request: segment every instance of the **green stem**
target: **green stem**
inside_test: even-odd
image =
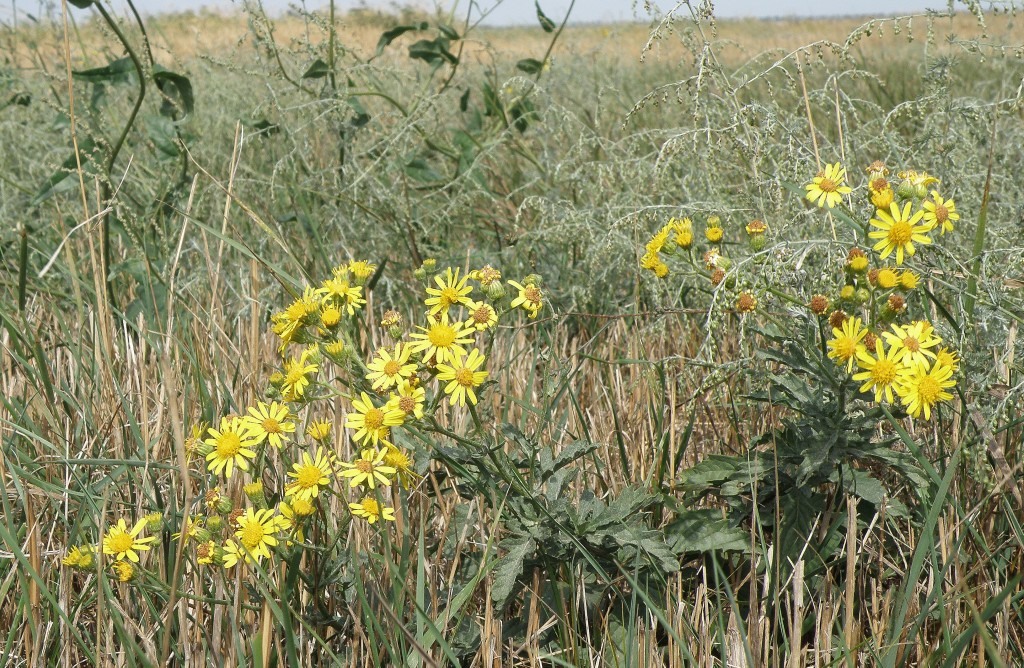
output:
[[[986,180],[974,238],[973,257],[966,293],[964,306],[965,314],[965,329],[967,324],[973,322],[973,315],[977,299],[978,282],[985,243],[985,235],[994,157],[994,151],[996,136],[996,124],[993,120]]]

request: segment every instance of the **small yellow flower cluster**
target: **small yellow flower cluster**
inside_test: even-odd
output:
[[[141,537],[146,529],[158,528],[162,523],[162,517],[158,514],[144,516],[129,529],[125,519],[121,518],[113,525],[108,528],[99,544],[87,544],[76,546],[70,549],[62,560],[62,564],[66,567],[81,571],[94,571],[96,567],[96,553],[100,550],[112,559],[109,565],[114,576],[121,582],[130,582],[138,576],[139,572],[140,553],[151,549],[153,543],[158,540],[156,536]]]
[[[669,272],[669,268],[662,258],[662,254],[667,255],[672,255],[678,250],[688,250],[693,244],[694,238],[691,218],[674,218],[673,216],[645,245],[645,252],[640,260],[640,266],[644,269],[651,271],[657,278],[665,278]]]

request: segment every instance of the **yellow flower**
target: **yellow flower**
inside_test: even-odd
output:
[[[842,195],[849,194],[853,190],[844,184],[846,171],[838,161],[835,165],[826,164],[825,169],[814,178],[811,183],[804,186],[806,191],[806,198],[821,207],[833,208],[842,201]]]
[[[413,470],[413,463],[407,453],[399,448],[391,444],[387,444],[385,448],[384,464],[395,469],[400,482],[402,486],[408,489],[412,481],[418,477]]]
[[[230,478],[235,467],[246,472],[249,468],[248,460],[255,459],[256,453],[252,448],[258,446],[258,441],[246,422],[237,417],[222,417],[219,430],[210,428],[209,432],[210,436],[204,443],[213,447],[212,451],[206,455],[209,470],[218,475],[223,472],[226,478]]]
[[[358,503],[351,503],[350,506],[353,515],[364,518],[371,524],[375,523],[382,518],[388,521],[395,521],[394,508],[384,507],[375,499],[371,497],[366,497]]]
[[[683,249],[688,249],[692,246],[693,240],[692,222],[690,218],[685,217],[681,219],[674,218],[670,219],[669,224],[673,227],[675,234],[674,241],[676,245]]]
[[[230,538],[224,544],[222,557],[222,561],[224,568],[229,569],[233,567],[240,562],[245,563],[254,561],[251,555],[241,545],[237,544]]]
[[[95,564],[94,557],[94,546],[88,545],[77,546],[71,549],[62,561],[62,565],[82,570],[89,570],[93,569]]]
[[[320,487],[329,485],[332,469],[330,458],[325,455],[322,447],[317,449],[314,459],[306,452],[301,453],[301,462],[293,463],[293,470],[288,473],[288,477],[295,480],[285,486],[285,495],[291,498],[309,501],[319,495]]]
[[[302,397],[306,388],[310,383],[309,374],[314,374],[318,371],[319,367],[308,362],[308,351],[304,351],[299,357],[285,361],[283,371],[283,379],[281,390],[286,401],[295,401]]]
[[[665,226],[652,236],[645,246],[647,253],[656,255],[662,251],[669,237],[670,229],[666,226]]]
[[[286,519],[292,525],[314,513],[316,509],[311,501],[303,498],[295,497],[291,497],[279,503],[278,509],[282,517]]]
[[[902,290],[909,291],[915,289],[918,285],[920,278],[920,276],[912,271],[906,270],[899,275],[899,286]]]
[[[471,301],[466,304],[469,315],[465,323],[465,327],[477,331],[484,331],[493,327],[497,324],[498,318],[496,311],[491,305],[484,302]]]
[[[137,574],[136,568],[129,561],[115,561],[111,567],[119,582],[125,583],[129,582],[135,578]]]
[[[501,279],[501,272],[490,265],[485,265],[483,268],[470,272],[470,277],[480,282],[481,286],[488,287]]]
[[[938,350],[935,359],[935,363],[942,366],[952,368],[955,373],[959,369],[960,359],[955,351],[950,350],[947,348],[943,347]]]
[[[853,375],[853,381],[864,381],[860,388],[860,392],[867,392],[873,389],[876,402],[881,403],[883,395],[888,403],[893,403],[893,387],[903,366],[897,356],[900,350],[891,346],[886,355],[882,339],[875,337],[875,349],[876,355],[872,356],[866,349],[858,353],[858,364],[863,371]]]
[[[249,507],[245,513],[236,519],[237,529],[234,536],[239,539],[240,544],[252,561],[253,557],[257,562],[263,557],[271,557],[269,548],[276,546],[278,541],[275,535],[281,528],[281,518],[275,514],[274,510],[269,509],[255,510]]]
[[[388,408],[386,404],[382,407],[376,407],[367,393],[362,392],[359,398],[352,399],[355,412],[346,415],[346,427],[356,430],[353,438],[357,443],[376,446],[380,440],[387,440],[390,432],[390,427],[402,425],[404,418],[404,413],[397,409]]]
[[[908,367],[927,366],[931,363],[928,358],[934,359],[937,355],[930,349],[941,345],[941,339],[935,336],[933,327],[926,321],[916,321],[906,326],[892,325],[892,332],[883,332],[882,336],[890,346],[896,348],[898,357],[902,364]]]
[[[342,314],[338,308],[332,304],[329,304],[322,307],[320,314],[320,320],[322,325],[328,328],[334,328],[340,321]]]
[[[444,392],[449,395],[449,405],[465,405],[467,398],[473,406],[478,402],[473,388],[479,387],[487,378],[489,372],[476,370],[486,361],[478,348],[474,348],[464,360],[460,354],[451,365],[437,364],[438,373],[437,377],[439,381],[451,381],[444,387]]]
[[[319,310],[319,302],[316,292],[309,288],[304,289],[303,296],[293,301],[286,309],[271,316],[273,324],[273,331],[282,339],[282,348],[292,341],[303,326],[310,323],[310,316]]]
[[[197,563],[202,564],[212,564],[216,555],[216,545],[212,539],[196,545],[196,553]]]
[[[886,267],[879,269],[876,279],[878,287],[888,290],[897,286],[900,281],[899,276],[893,269]]]
[[[403,382],[398,386],[396,394],[392,394],[386,406],[389,409],[396,409],[402,411],[406,420],[411,419],[419,419],[423,417],[423,408],[425,401],[425,392],[424,388],[414,384],[408,380]]]
[[[392,387],[413,376],[416,372],[417,367],[416,363],[409,363],[411,351],[409,344],[397,343],[393,355],[385,348],[381,348],[368,366],[370,372],[365,376],[372,384],[372,388],[377,391]]]
[[[351,272],[357,284],[363,284],[372,276],[377,269],[377,265],[371,263],[363,260],[354,260],[349,262],[347,271]]]
[[[932,201],[925,200],[922,205],[924,212],[924,220],[932,230],[937,226],[941,228],[940,234],[954,231],[954,222],[959,220],[960,216],[956,211],[954,199],[944,200],[936,190],[931,191]]]
[[[847,372],[851,372],[856,358],[859,353],[867,349],[861,341],[869,331],[863,327],[860,317],[846,317],[842,324],[842,328],[834,327],[832,331],[834,338],[826,342],[829,349],[828,357],[834,359],[841,367],[845,363]]]
[[[663,264],[658,253],[653,253],[648,251],[641,257],[640,262],[641,268],[651,271],[655,273],[658,267]]]
[[[329,439],[331,434],[332,424],[330,421],[315,421],[308,426],[306,433],[315,440],[320,441],[325,441]]]
[[[350,478],[350,488],[364,483],[371,489],[375,488],[377,484],[391,485],[391,477],[397,473],[396,469],[383,463],[386,455],[386,448],[378,450],[369,448],[362,450],[360,458],[350,463],[342,461],[343,470],[340,476]]]
[[[436,363],[446,362],[466,352],[462,345],[472,342],[472,332],[464,327],[462,322],[451,323],[447,313],[442,312],[440,320],[431,317],[429,327],[418,327],[422,332],[412,333],[410,338],[415,339],[409,345],[413,352],[422,352],[424,364],[433,357]]]
[[[543,305],[543,294],[541,289],[529,282],[525,286],[511,280],[507,282],[518,290],[518,296],[514,298],[511,304],[511,308],[521,307],[528,312],[530,318],[535,318],[537,314]]]
[[[336,267],[331,278],[324,280],[317,292],[327,304],[335,306],[342,311],[346,311],[350,317],[366,303],[362,295],[363,288],[358,285],[353,285],[349,282],[347,270],[343,267]]]
[[[469,303],[471,300],[468,295],[472,292],[472,286],[467,284],[469,276],[463,276],[460,280],[459,275],[460,269],[456,267],[453,274],[452,267],[447,267],[444,279],[440,275],[436,275],[433,280],[438,284],[438,288],[427,287],[426,292],[432,296],[426,299],[425,304],[430,307],[429,314],[434,315],[441,312],[447,312],[452,306]]]
[[[148,544],[156,541],[157,537],[153,536],[142,538],[138,537],[146,527],[147,522],[144,518],[135,524],[129,532],[125,521],[122,517],[116,524],[108,529],[102,541],[104,554],[113,555],[116,560],[126,559],[137,563],[139,559],[138,551],[148,550],[152,547]]]
[[[290,415],[287,406],[273,401],[269,406],[263,402],[258,402],[257,407],[248,407],[248,414],[244,419],[257,444],[267,441],[276,448],[281,448],[287,439],[287,434],[294,432],[296,428],[295,424],[289,420]]]
[[[723,237],[724,233],[721,227],[707,227],[705,231],[705,236],[707,240],[712,243],[717,243],[721,241]]]
[[[908,412],[912,417],[917,418],[923,413],[926,420],[930,419],[932,407],[940,401],[953,399],[952,393],[945,391],[955,386],[955,380],[951,379],[953,368],[935,363],[930,367],[922,364],[914,365],[904,370],[900,377],[896,390]]]
[[[883,260],[895,251],[897,265],[902,265],[905,254],[911,256],[915,254],[914,242],[922,244],[930,244],[931,240],[927,233],[931,228],[926,224],[919,224],[924,214],[922,209],[911,215],[912,202],[906,202],[901,210],[898,204],[894,202],[890,206],[888,211],[876,210],[875,218],[870,219],[870,225],[879,229],[869,231],[869,238],[879,240],[872,248],[879,253]]]

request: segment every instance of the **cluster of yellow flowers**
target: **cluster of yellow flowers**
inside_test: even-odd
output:
[[[180,535],[193,544],[196,563],[232,566],[259,563],[283,543],[286,549],[306,540],[305,529],[322,496],[336,493],[334,483],[347,480],[349,490],[360,490],[361,499],[347,504],[352,515],[372,523],[395,520],[394,484],[407,488],[417,479],[410,454],[395,444],[394,430],[431,417],[444,396],[451,406],[476,407],[479,390],[489,376],[477,339],[496,327],[500,315],[516,309],[535,319],[545,303],[539,275],[506,283],[515,290],[509,299],[499,271],[489,265],[462,275],[460,269],[447,268],[425,287],[425,324],[408,336],[400,312],[388,310],[379,321],[394,345],[380,347],[366,364],[353,353],[367,300],[364,289],[378,267],[362,260],[334,267],[332,275],[317,288],[308,287],[287,307],[271,316],[272,328],[281,341],[282,367],[270,377],[269,403],[260,401],[241,414],[222,416],[218,425],[194,424],[185,446],[190,458],[201,456],[214,483],[204,494],[200,511],[186,519]],[[124,518],[107,532],[102,542],[103,552],[114,557],[114,572],[122,582],[136,578],[140,550],[148,550],[155,537],[141,537],[145,528],[161,525],[159,514],[128,528]],[[344,424],[359,455],[348,462],[332,442],[335,429],[330,421],[317,419],[308,410],[320,400],[342,396],[352,403]],[[349,395],[316,380],[326,361],[357,372]],[[95,545],[75,546],[64,559],[64,565],[85,570],[95,567]],[[263,485],[265,467],[279,465],[280,492],[269,496]],[[239,487],[231,479],[238,472],[251,473],[252,481],[241,486],[248,504],[233,501]],[[414,274],[423,281],[434,270],[435,262],[429,259]],[[307,445],[296,439],[301,413],[305,413]],[[431,378],[439,383],[428,404],[427,383]],[[289,354],[290,346],[302,346],[298,354]]]
[[[897,397],[911,416],[930,419],[933,408],[940,402],[952,399],[953,377],[959,366],[958,354],[945,346],[929,321],[907,319],[908,297],[920,284],[921,276],[908,268],[903,270],[888,266],[872,267],[871,258],[862,250],[853,247],[848,253],[845,265],[845,281],[838,294],[839,306],[832,311],[832,299],[823,294],[816,294],[808,305],[811,311],[829,321],[833,337],[827,343],[828,355],[861,383],[860,392],[873,393],[876,402],[894,403]],[[925,172],[902,171],[897,175],[900,181],[894,188],[888,179],[889,170],[878,160],[865,168],[868,175],[867,193],[873,212],[867,237],[877,241],[873,247],[882,261],[894,255],[897,268],[916,253],[915,244],[931,244],[933,231],[952,232],[959,217],[953,199],[946,199],[935,189],[928,190],[939,181]],[[821,206],[836,207],[852,189],[844,184],[846,171],[837,163],[828,167],[805,186],[807,199]]]
[[[695,267],[697,263],[691,252],[683,253],[679,251],[691,251],[694,243],[693,223],[690,218],[677,218],[673,217],[648,240],[640,260],[641,268],[650,271],[660,280],[669,275],[669,268],[663,257],[678,256]],[[711,215],[706,220],[704,234],[708,247],[702,256],[703,270],[715,289],[724,284],[730,289],[735,287],[734,277],[729,277],[727,272],[732,268],[732,261],[723,253],[722,244],[725,234],[721,218],[717,215]],[[748,223],[745,228],[750,249],[755,253],[765,248],[768,225],[758,218]],[[757,298],[749,291],[741,291],[736,295],[735,308],[740,314],[754,311],[757,305]]]

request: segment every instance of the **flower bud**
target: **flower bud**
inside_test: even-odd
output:
[[[830,306],[830,302],[827,296],[819,294],[815,294],[811,299],[808,305],[811,311],[818,316],[824,315],[828,310]]]
[[[217,534],[224,528],[224,519],[219,515],[207,516],[206,525],[206,529],[212,534]],[[230,502],[225,498],[226,504],[219,505],[218,510],[223,513],[229,512],[231,511]]]
[[[840,299],[844,301],[851,301],[854,299],[856,290],[853,285],[845,285],[840,291]]]
[[[870,291],[864,287],[856,289],[854,296],[854,302],[859,305],[863,305],[870,301],[871,297]]]
[[[487,297],[493,301],[497,301],[503,298],[506,294],[506,290],[502,282],[498,281],[495,281],[485,287],[484,290]]]

